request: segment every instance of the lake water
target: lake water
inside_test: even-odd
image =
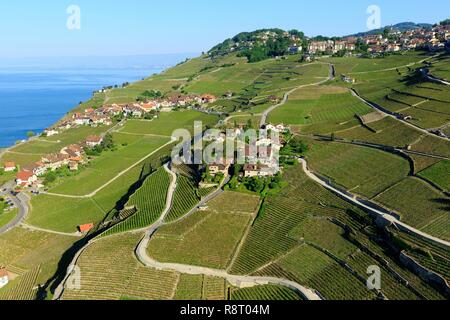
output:
[[[154,56],[90,58],[36,59],[2,61],[0,65],[0,147],[12,146],[16,141],[25,139],[27,131],[39,132],[56,122],[81,101],[85,101],[89,99],[94,91],[106,86],[135,81],[162,71],[193,55],[162,55]]]

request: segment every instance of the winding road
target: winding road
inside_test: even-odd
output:
[[[387,222],[394,225],[399,228],[416,236],[426,239],[439,245],[445,247],[450,250],[450,242],[446,241],[430,235],[419,230],[407,224],[402,222],[393,216],[367,205],[361,201],[355,196],[349,196],[350,193],[345,193],[337,189],[327,182],[321,179],[308,169],[307,163],[305,159],[299,159],[299,161],[302,165],[303,170],[310,179],[321,185],[327,189],[338,195],[345,200],[353,204],[370,212],[379,218],[383,221]]]
[[[289,96],[294,92],[302,88],[313,86],[315,86],[323,84],[335,78],[335,72],[334,65],[330,64],[329,65],[330,69],[328,78],[319,82],[310,84],[303,85],[296,87],[285,93],[283,98],[281,102],[276,105],[270,107],[263,112],[261,120],[260,127],[262,127],[266,125],[268,116],[271,112],[280,107],[284,105],[289,100]]]
[[[2,227],[0,227],[0,235],[5,233],[9,231],[22,223],[25,219],[28,214],[29,209],[28,205],[28,201],[30,200],[26,194],[22,193],[17,194],[16,196],[12,195],[11,194],[12,188],[8,187],[6,187],[7,193],[9,193],[11,200],[18,209],[18,212],[16,216],[8,223]]]
[[[211,276],[224,278],[233,285],[239,287],[250,287],[259,285],[272,284],[281,285],[289,288],[299,293],[307,300],[322,300],[320,296],[313,290],[300,285],[298,283],[284,279],[271,277],[239,276],[230,274],[223,270],[214,269],[197,266],[189,265],[166,263],[160,263],[148,256],[147,252],[147,248],[151,238],[159,228],[166,224],[164,221],[172,206],[173,198],[177,183],[177,176],[170,168],[168,163],[164,167],[167,172],[172,176],[171,183],[168,189],[165,208],[160,217],[156,222],[149,227],[145,229],[145,234],[143,238],[137,246],[135,253],[138,260],[146,266],[154,269],[175,271],[186,274]],[[97,241],[106,239],[100,238],[91,241],[78,251],[67,269],[66,275],[55,291],[54,300],[60,300],[64,292],[65,286],[71,275],[82,253],[91,245]],[[219,188],[204,199],[193,209],[186,215],[182,219],[198,210],[199,207],[223,193],[222,187],[227,181],[225,178]],[[136,229],[131,232],[137,232]],[[108,237],[116,236],[115,234]]]

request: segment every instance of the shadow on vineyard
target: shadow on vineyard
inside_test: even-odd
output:
[[[47,298],[47,292],[49,291],[53,294],[57,287],[63,280],[66,274],[67,269],[77,252],[89,241],[94,237],[90,235],[74,243],[62,256],[58,264],[57,269],[54,275],[43,285],[39,287],[36,296],[36,300],[43,300]]]
[[[116,204],[115,208],[108,213],[102,223],[100,223],[96,230],[90,233],[82,239],[74,243],[62,256],[55,273],[45,284],[39,287],[36,295],[36,299],[43,300],[47,298],[48,290],[53,294],[57,287],[65,278],[67,269],[78,251],[82,249],[85,244],[107,230],[110,226],[108,220],[122,210],[123,210],[126,204],[129,200],[143,185],[147,178],[157,170],[152,166],[156,164],[147,162],[143,166],[139,178],[128,190],[126,194],[122,196],[120,200]],[[158,163],[161,167],[165,159],[160,158]]]

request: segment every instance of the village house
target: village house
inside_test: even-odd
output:
[[[103,137],[99,136],[94,136],[94,135],[92,136],[88,136],[86,139],[86,145],[89,147],[93,148],[100,145],[103,141]]]
[[[32,185],[37,181],[37,177],[36,176],[33,172],[27,171],[21,171],[17,174],[16,178],[16,182],[17,186],[26,187],[28,187]]]
[[[79,157],[83,155],[84,154],[84,150],[83,149],[80,145],[76,144],[72,144],[67,147],[65,147],[62,149],[61,149],[60,153],[70,155],[68,156],[75,157]]]
[[[225,175],[228,173],[230,166],[230,164],[226,161],[222,159],[222,160],[216,162],[208,165],[209,172],[211,176],[216,176],[216,175],[221,173],[221,174]]]
[[[9,277],[7,269],[3,267],[1,267],[0,270],[0,289],[6,286],[9,282]]]
[[[64,166],[69,164],[70,158],[69,154],[64,154],[60,153],[58,154],[53,154],[47,155],[42,157],[41,162],[45,164],[46,169],[49,169],[53,171],[58,169]]]
[[[7,172],[12,172],[16,170],[16,164],[13,162],[8,162],[4,163],[4,171]]]
[[[201,98],[201,103],[215,103],[213,102],[217,101],[217,99],[214,95],[206,94],[202,94],[200,98]]]
[[[24,171],[32,172],[34,174],[39,177],[45,174],[47,169],[45,165],[41,162],[36,162],[32,164],[24,166],[22,169]]]
[[[276,175],[273,169],[266,165],[262,164],[246,164],[243,169],[244,171],[244,177],[250,177],[248,178],[257,177],[264,177]]]
[[[46,129],[48,130],[44,130],[44,135],[48,137],[50,137],[58,134],[60,133],[56,130],[52,129]]]
[[[70,171],[77,171],[79,168],[79,162],[75,161],[71,161],[69,162],[69,166],[68,166]]]

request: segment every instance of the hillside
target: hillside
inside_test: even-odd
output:
[[[315,59],[305,60],[302,52],[288,49],[309,47],[308,39],[297,30],[264,29],[240,34],[216,46],[207,54],[183,62],[159,74],[122,87],[103,90],[73,110],[51,129],[57,133],[44,135],[6,150],[0,157],[0,163],[15,162],[17,171],[35,173],[37,163],[48,165],[42,174],[36,174],[45,187],[19,185],[10,190],[20,191],[19,197],[9,196],[28,210],[24,223],[0,235],[0,264],[14,274],[14,279],[0,291],[0,299],[109,299],[113,300],[164,299],[232,300],[236,299],[419,300],[448,300],[445,282],[435,278],[450,280],[448,251],[450,238],[449,197],[450,125],[450,87],[441,79],[449,79],[450,57],[443,51],[412,50],[368,58],[361,55],[338,55],[316,54]],[[271,150],[279,149],[281,170],[263,157],[253,166],[222,163],[174,166],[170,158],[174,143],[172,133],[177,129],[194,130],[194,121],[202,121],[203,129],[216,128],[221,132],[263,127],[280,133],[280,143],[270,140]],[[82,271],[81,290],[75,290],[68,285],[65,272],[77,252],[80,256],[74,262]],[[367,269],[375,265],[382,269],[383,283],[380,289],[369,290],[366,285]],[[0,179],[13,180],[16,172],[2,173]],[[399,24],[405,29],[419,25]],[[418,272],[421,265],[430,273]]]

